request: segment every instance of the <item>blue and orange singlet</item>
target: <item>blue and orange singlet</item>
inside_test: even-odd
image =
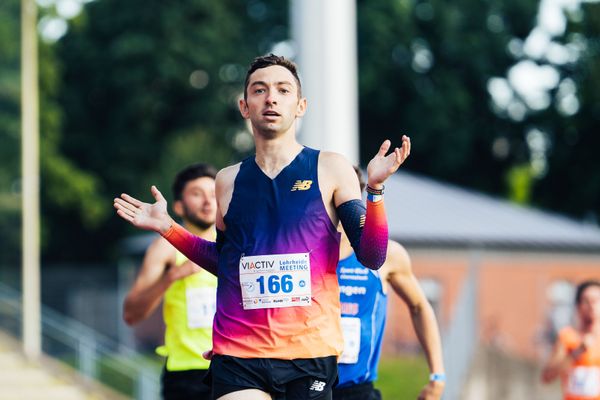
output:
[[[345,344],[343,353],[338,361],[339,387],[341,388],[376,380],[377,376],[377,366],[379,361],[386,318],[387,296],[383,289],[383,285],[378,271],[371,270],[365,267],[357,260],[356,256],[353,252],[349,257],[340,260],[337,268],[340,290],[342,325],[344,333]]]

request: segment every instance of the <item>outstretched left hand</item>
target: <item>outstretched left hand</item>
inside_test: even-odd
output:
[[[411,144],[409,136],[403,135],[402,138],[402,145],[400,148],[396,147],[393,152],[386,156],[386,154],[390,148],[391,144],[390,140],[385,140],[381,146],[378,152],[370,162],[367,167],[368,179],[368,185],[375,189],[381,189],[386,179],[394,173],[395,173],[402,163],[406,160],[410,153]]]

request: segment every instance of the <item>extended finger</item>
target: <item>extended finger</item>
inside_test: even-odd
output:
[[[136,215],[137,213],[135,209],[131,209],[126,207],[121,204],[115,202],[113,206],[117,209],[117,213],[119,213],[119,211],[124,215],[125,215],[133,219]]]
[[[165,201],[165,200],[162,194],[158,189],[156,186],[152,185],[151,188],[151,192],[154,197],[156,201],[160,202],[161,201]]]
[[[402,147],[405,148],[406,148],[407,153],[407,157],[410,153],[411,147],[411,142],[410,137],[409,137],[405,135],[404,134]]]
[[[401,162],[402,162],[407,159],[410,152],[410,150],[407,145],[407,147],[405,147],[404,144],[400,150],[400,154]]]
[[[144,203],[137,199],[125,193],[122,193],[121,196],[122,199],[129,203],[130,203],[135,206],[138,207],[142,206]]]
[[[125,220],[131,223],[133,223],[133,217],[130,216],[122,210],[120,209],[117,210],[117,215],[118,215]]]
[[[395,148],[394,152],[395,154],[395,159],[396,163],[398,166],[403,162],[405,158],[404,149],[402,148]]]
[[[139,209],[139,208],[129,202],[119,198],[115,198],[114,200],[114,204],[116,205],[118,204],[122,209],[132,211],[130,212],[137,213]]]
[[[377,156],[384,157],[386,157],[385,156],[391,145],[391,144],[390,140],[386,139],[382,144],[379,149]]]

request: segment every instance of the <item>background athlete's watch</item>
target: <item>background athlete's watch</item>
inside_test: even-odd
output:
[[[431,373],[429,377],[429,381],[432,382],[445,382],[446,380],[446,378],[445,373]]]

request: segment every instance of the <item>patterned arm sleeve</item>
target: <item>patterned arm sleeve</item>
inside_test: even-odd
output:
[[[385,261],[387,252],[388,238],[388,227],[383,200],[373,202],[368,199],[366,209],[361,200],[350,200],[337,208],[339,218],[359,261],[365,266],[371,269],[379,269]]]
[[[191,233],[177,223],[173,223],[170,229],[165,233],[161,235],[182,253],[190,260],[214,275],[217,273],[218,255],[217,243],[205,240]]]

